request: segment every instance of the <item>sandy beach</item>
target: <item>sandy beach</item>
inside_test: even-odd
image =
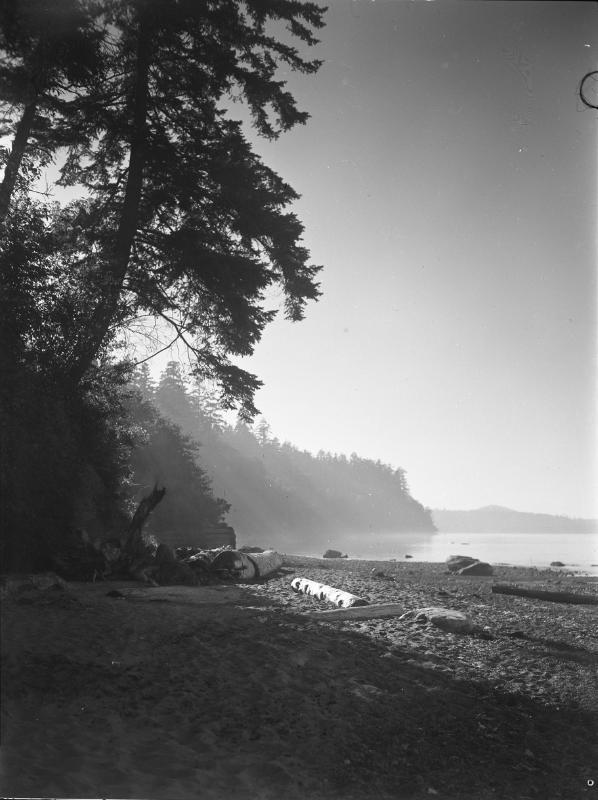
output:
[[[299,798],[360,800],[412,798],[554,800],[598,797],[598,606],[557,603],[491,593],[492,583],[507,582],[596,595],[597,579],[514,567],[497,567],[493,578],[448,575],[444,564],[348,561],[285,556],[283,570],[262,583],[185,587],[148,587],[131,582],[69,583],[67,590],[35,590],[6,594],[2,609],[2,797],[204,798],[211,800]],[[372,602],[394,602],[408,610],[434,605],[466,612],[477,625],[475,634],[458,634],[396,618],[322,621],[311,614],[331,605],[291,591],[291,579],[301,575],[352,592]]]

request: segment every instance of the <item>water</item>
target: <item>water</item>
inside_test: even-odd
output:
[[[405,561],[405,554],[410,554],[414,561],[443,562],[451,554],[468,555],[494,564],[501,563],[520,566],[548,567],[552,561],[561,561],[568,567],[581,572],[598,575],[598,536],[590,533],[502,533],[498,534],[480,533],[446,533],[424,534],[379,533],[367,532],[363,536],[342,538],[335,544],[331,542],[326,546],[341,549],[352,558]]]

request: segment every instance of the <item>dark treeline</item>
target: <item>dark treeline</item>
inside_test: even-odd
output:
[[[231,357],[249,355],[276,312],[264,306],[267,290],[279,289],[287,319],[301,320],[307,304],[319,298],[318,272],[302,242],[303,225],[290,208],[298,194],[254,152],[244,130],[247,119],[257,135],[272,140],[309,119],[286,87],[285,71],[313,75],[322,63],[306,56],[323,24],[323,9],[305,0],[209,0],[59,0],[6,0],[0,4],[0,168],[0,527],[3,570],[41,568],[82,526],[107,538],[127,531],[137,492],[136,477],[153,472],[151,450],[171,451],[168,498],[176,494],[176,482],[191,486],[184,498],[206,520],[220,519],[227,505],[212,498],[192,445],[148,406],[138,405],[128,387],[136,356],[124,347],[125,334],[157,319],[188,350],[196,374],[216,382],[221,407],[236,408],[249,420],[258,413],[252,401],[260,379],[236,366]],[[49,176],[68,190],[69,202],[55,203]],[[235,120],[235,100],[243,110]]]
[[[227,519],[237,530],[239,543],[291,547],[321,547],[328,536],[340,536],[348,532],[389,531],[434,531],[430,512],[410,496],[404,470],[353,455],[349,457],[323,452],[313,455],[271,435],[267,422],[262,417],[252,428],[240,420],[233,426],[225,423],[219,410],[216,393],[200,380],[186,383],[178,363],[170,361],[156,386],[152,382],[146,364],[136,373],[135,383],[145,401],[178,426],[189,442],[195,441],[201,444],[193,453],[197,463],[210,478],[214,494],[221,497],[230,507]],[[171,495],[171,507],[163,506],[163,515],[157,514],[151,523],[153,532],[167,540],[172,533],[196,536],[202,525],[202,515],[189,499],[196,490],[194,481],[178,482]],[[154,441],[144,459],[144,470],[135,474],[141,490],[158,478],[169,486],[172,482],[170,472],[177,452]]]

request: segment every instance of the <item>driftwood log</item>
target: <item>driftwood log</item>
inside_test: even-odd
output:
[[[592,595],[576,594],[576,593],[523,588],[506,584],[496,584],[491,587],[493,593],[510,595],[561,603],[576,604],[598,605],[598,596]]]
[[[404,604],[393,603],[383,604],[353,606],[309,612],[308,616],[322,621],[385,618],[402,616],[405,612]]]
[[[364,606],[368,604],[366,600],[343,590],[323,584],[304,578],[296,578],[291,581],[291,586],[294,591],[315,597],[315,598],[328,601],[340,608],[347,608],[357,606]]]

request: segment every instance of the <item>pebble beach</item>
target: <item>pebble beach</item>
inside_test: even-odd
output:
[[[336,799],[356,800],[445,799],[564,800],[598,796],[598,608],[492,593],[492,585],[500,582],[596,597],[597,579],[550,570],[497,566],[492,577],[449,575],[444,564],[358,561],[285,555],[282,570],[259,583],[152,587],[125,581],[68,584],[66,589],[5,594],[2,606],[2,797],[150,798],[223,800]],[[397,603],[405,612],[431,606],[462,611],[475,623],[475,633],[465,635],[400,618],[324,620],[316,614],[331,604],[292,591],[291,579],[302,576],[356,594],[371,603]]]

